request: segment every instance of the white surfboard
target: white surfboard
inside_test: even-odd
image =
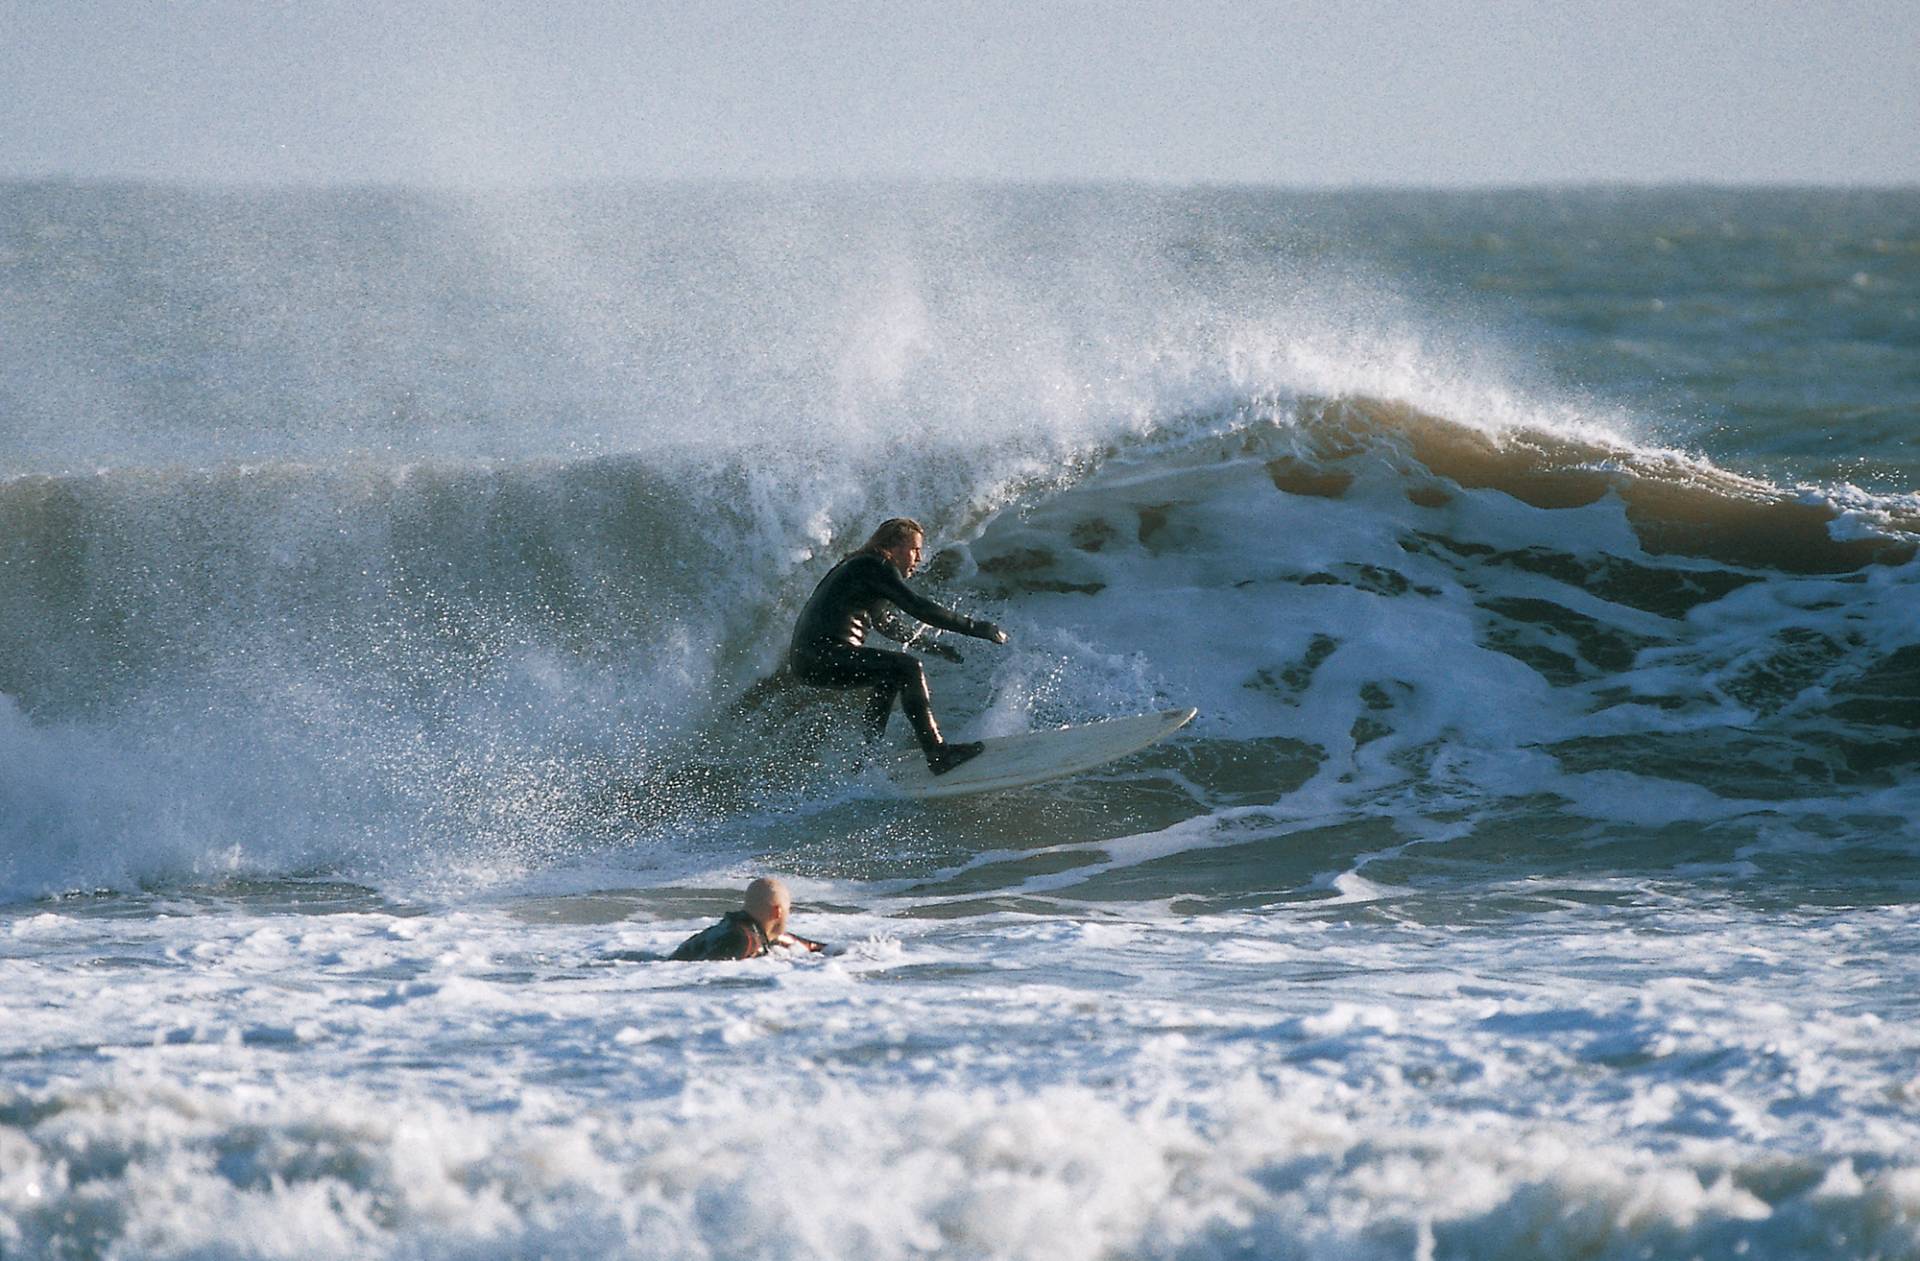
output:
[[[1000,790],[1039,783],[1089,770],[1156,743],[1194,719],[1197,709],[1184,708],[984,740],[983,752],[945,774],[933,776],[919,751],[898,756],[885,764],[886,773],[903,796],[933,798]]]

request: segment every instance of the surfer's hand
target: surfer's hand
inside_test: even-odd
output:
[[[1007,643],[1009,638],[1007,632],[994,623],[989,622],[981,624],[980,637],[993,643],[1003,645]]]
[[[936,656],[955,664],[960,664],[964,661],[962,655],[955,649],[949,645],[937,641],[918,645],[919,650],[929,655]]]

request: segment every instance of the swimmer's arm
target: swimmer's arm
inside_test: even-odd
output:
[[[826,950],[824,943],[805,938],[789,932],[783,933],[776,943],[777,945],[800,947],[810,952],[817,953]]]

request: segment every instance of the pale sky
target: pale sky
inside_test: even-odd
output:
[[[1585,5],[1505,0],[1314,0],[1288,5],[1112,0],[1108,3],[875,0],[483,3],[310,0],[0,0],[0,176],[143,177],[185,181],[511,183],[640,178],[958,178],[1343,185],[1467,185],[1606,181],[1920,184],[1920,4],[1913,0],[1625,0]]]

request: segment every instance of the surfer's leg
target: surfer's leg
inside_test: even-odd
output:
[[[916,739],[934,773],[940,774],[978,754],[985,747],[977,742],[953,744],[944,741],[932,712],[929,686],[920,660],[906,653],[873,648],[830,645],[795,661],[796,674],[805,682],[823,686],[848,687],[864,683],[875,686],[866,714],[872,738],[878,739],[884,732],[896,695],[913,728]]]
[[[871,736],[876,740],[884,734],[896,697],[909,720],[917,741],[924,751],[943,743],[931,712],[930,693],[923,667],[917,659],[905,653],[864,647],[846,650],[845,673],[861,681],[871,682],[876,685],[866,710]]]
[[[910,683],[910,675],[903,665],[919,670],[918,663],[904,654],[863,647],[824,645],[794,662],[794,672],[801,681],[812,685],[839,688],[872,687],[865,713],[869,742],[876,742],[884,736],[895,700]]]
[[[913,726],[917,740],[934,775],[942,774],[979,754],[985,748],[981,742],[950,743],[944,740],[932,711],[930,691],[923,668],[918,660],[903,653],[888,653],[903,661],[900,692],[901,705]]]
[[[866,715],[869,742],[874,743],[883,738],[886,730],[899,688],[895,681],[890,678],[874,690],[867,706]]]
[[[729,712],[729,717],[736,721],[759,714],[771,704],[789,693],[794,680],[788,670],[782,669],[756,681],[747,688],[733,704]]]
[[[920,746],[931,760],[934,750],[944,743],[931,708],[930,689],[925,677],[925,673],[918,661],[903,654],[888,654],[902,659],[895,665],[898,692],[902,709],[907,716]]]

